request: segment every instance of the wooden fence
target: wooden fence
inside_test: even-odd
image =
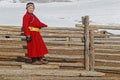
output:
[[[60,66],[63,67],[71,67],[76,68],[85,69],[88,71],[94,71],[94,69],[98,70],[102,70],[115,71],[120,72],[120,67],[119,69],[120,63],[120,36],[118,33],[117,35],[109,33],[105,31],[101,31],[103,33],[99,33],[98,31],[103,29],[104,30],[106,29],[111,30],[120,30],[120,27],[114,26],[105,26],[93,25],[89,25],[89,17],[87,16],[83,17],[82,18],[82,24],[76,24],[76,28],[60,28],[50,27],[43,29],[40,31],[49,50],[49,54],[47,55],[46,56],[49,61],[61,62],[65,64],[63,65]],[[10,56],[14,57],[16,56],[20,56],[24,57],[26,52],[26,46],[25,37],[21,31],[21,29],[20,27],[2,26],[0,28],[0,56]],[[65,63],[70,63],[68,64]]]
[[[84,36],[84,28],[80,29],[74,28],[61,28],[50,27],[43,29],[40,31],[47,46],[49,50],[49,53],[50,54],[46,55],[47,59],[51,62],[60,62],[63,64],[59,67],[72,67],[78,69],[76,68],[84,69],[84,51],[84,40],[83,42]],[[0,27],[0,56],[9,56],[13,57],[20,56],[24,57],[26,52],[26,44],[25,37],[21,31],[20,27],[13,27],[7,26],[9,27],[2,26],[4,27]]]
[[[119,31],[120,31],[120,26],[112,26],[96,25],[89,25],[89,18],[90,17],[86,16],[82,18],[82,21],[85,28],[85,52],[86,50],[85,55],[85,64],[86,70],[89,70],[94,71],[94,69],[101,70],[106,71],[104,70],[113,71],[117,71],[115,72],[120,73],[120,32],[116,34],[112,34],[112,33],[105,31],[107,30],[111,30],[115,32],[116,30]],[[77,24],[76,27],[80,28],[81,26],[81,24]]]

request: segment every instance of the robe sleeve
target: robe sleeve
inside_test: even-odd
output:
[[[46,27],[48,26],[40,21],[40,28]]]
[[[39,20],[35,15],[36,21],[37,19],[36,23],[39,28],[47,27],[47,25]]]
[[[25,36],[30,36],[30,31],[28,27],[29,27],[30,21],[30,16],[26,15],[23,17],[23,28]]]

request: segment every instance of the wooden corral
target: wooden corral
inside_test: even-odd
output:
[[[88,28],[88,30],[89,34],[88,32],[89,37],[88,38],[87,36],[88,40],[89,41],[85,40],[89,46],[89,51],[88,55],[89,59],[89,66],[88,64],[89,69],[93,71],[94,69],[99,70],[105,72],[103,71],[114,72],[120,74],[120,33],[116,34],[118,33],[114,34],[109,32],[107,32],[107,30],[111,30],[115,32],[116,30],[119,31],[120,31],[120,26],[113,26],[97,25],[88,25],[89,30]],[[90,22],[88,21],[83,20],[83,25],[85,25],[84,28],[85,26],[86,28],[86,23]],[[83,26],[80,24],[76,24],[77,29],[78,28],[80,28]],[[83,17],[88,19],[89,17],[87,16]]]
[[[21,27],[13,26],[1,26],[0,29],[0,78],[3,80],[17,80],[28,80],[33,79],[37,80],[41,79],[42,80],[54,80],[52,79],[61,80],[119,80],[120,68],[120,34],[117,34],[117,35],[109,33],[105,31],[97,32],[102,29],[105,30],[107,29],[112,30],[120,30],[120,27],[114,26],[107,26],[93,25],[89,25],[89,18],[90,17],[86,16],[81,19],[83,20],[83,24],[76,24],[76,28],[66,28],[50,27],[39,30],[49,50],[49,54],[46,55],[46,57],[49,62],[47,65],[32,65],[30,64],[31,60],[25,56],[27,55],[26,46],[25,35],[24,37],[22,30],[21,32]],[[82,76],[91,76],[89,77],[80,77]],[[102,76],[103,77],[98,77],[98,76]],[[93,76],[95,77],[90,77]]]

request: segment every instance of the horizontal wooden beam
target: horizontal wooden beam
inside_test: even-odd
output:
[[[115,60],[107,60],[103,59],[105,60],[101,59],[95,59],[96,62],[100,62],[111,63],[116,63],[120,64],[120,61],[118,60],[119,61]]]
[[[19,46],[17,45],[18,46],[14,45],[0,45],[0,49],[2,49],[3,47],[3,49],[7,48],[12,49],[24,49],[24,46],[20,45]]]
[[[112,41],[119,41],[120,39],[120,38],[111,38],[107,37],[109,38],[94,38],[94,40],[101,40]]]
[[[97,51],[101,52],[99,51],[103,52],[107,53],[105,52],[109,53],[111,52],[112,53],[116,53],[120,52],[120,50],[110,49],[105,49],[95,48],[96,53]]]
[[[41,29],[44,30],[80,30],[76,28],[64,27],[48,27],[46,28]],[[0,29],[5,29],[12,30],[10,29],[17,30],[21,30],[21,27],[19,26],[0,26]]]
[[[120,30],[120,26],[116,26],[104,25],[90,25],[91,28],[96,29],[107,29],[116,30]]]
[[[82,24],[76,24],[75,27],[78,28],[84,28],[84,25]]]
[[[46,57],[49,58],[62,59],[70,59],[79,60],[84,58],[83,55],[66,55],[52,54],[47,54]],[[0,52],[0,56],[17,56],[15,57],[19,56],[23,56],[24,58],[25,54],[26,53],[22,53],[12,52]]]
[[[95,34],[95,38],[98,38],[96,37],[101,38],[120,38],[120,37],[119,33],[118,35],[109,35],[99,34]]]
[[[46,44],[68,44],[75,45],[84,46],[84,43],[80,42],[70,41],[45,41]]]
[[[84,30],[40,30],[41,35],[42,34],[49,33],[66,33],[69,34],[67,33],[72,34],[77,34],[75,33],[83,34],[84,32]],[[9,30],[3,29],[4,30],[0,30],[2,32],[0,34],[20,34],[24,32],[19,31]],[[9,31],[9,32],[8,33],[8,31]]]
[[[112,44],[110,43],[110,44],[103,44],[103,45],[102,44],[95,44],[95,48],[100,48],[100,49],[116,49],[117,50],[118,49],[118,50],[120,49],[120,45],[118,44],[116,46],[115,44]],[[111,45],[110,44],[111,44]]]
[[[92,71],[88,71],[81,73],[81,76],[88,77],[100,77],[105,76],[105,73]]]
[[[107,29],[116,30],[120,30],[120,26],[116,26],[104,25],[89,25],[91,29]],[[84,25],[80,24],[76,24],[76,27],[80,28],[78,27],[84,27]]]
[[[25,56],[25,53],[15,52],[0,52],[0,56]]]
[[[84,44],[82,43],[77,44],[77,43],[63,42],[45,42],[46,44],[50,43],[54,46],[46,46],[49,48],[47,49],[57,49],[62,50],[60,49],[67,50],[84,50]],[[27,44],[26,46],[26,44],[20,44],[16,45],[18,44],[12,44],[14,45],[10,44],[1,43],[0,45],[0,49],[6,49],[4,48],[13,49],[26,49]],[[53,45],[56,44],[64,44],[59,46],[55,46]],[[68,44],[76,45],[80,45],[78,46],[70,46]],[[69,46],[65,46],[66,43],[66,45],[67,45]]]
[[[17,76],[8,77],[10,76],[4,76],[0,79],[5,80],[4,79],[4,78],[8,80],[16,80],[17,77],[17,80],[30,80],[31,79],[38,80],[42,79],[40,80],[54,80],[52,79],[57,80],[118,80],[120,79],[114,76],[113,78],[112,76],[110,77],[62,77],[48,76],[36,76],[38,77],[34,76],[21,76],[23,77],[19,76],[15,77]],[[3,79],[2,79],[2,78],[3,78]]]
[[[20,62],[10,61],[0,61],[0,65],[4,66],[2,67],[7,66],[20,66],[26,64],[24,62]]]
[[[40,34],[44,37],[83,37],[83,34],[82,34],[76,33],[78,34],[74,33],[76,34],[63,33],[55,33],[57,34],[53,33],[47,33],[43,34]],[[7,33],[0,33],[0,35],[9,35],[7,36],[12,35],[14,35],[12,34],[19,36],[22,34],[18,32],[17,33],[15,32],[9,32]]]
[[[114,56],[112,57],[117,56],[119,56],[120,58],[120,54],[116,53],[118,54],[113,53],[115,54],[110,53],[112,54],[108,53],[95,53],[95,55],[106,56]]]
[[[25,70],[34,70],[47,69],[59,69],[60,68],[59,65],[49,65],[51,64],[43,65],[36,65],[28,64],[25,64],[21,65],[21,68]]]
[[[95,69],[106,70],[110,70],[115,71],[113,70],[117,71],[120,71],[120,67],[115,67],[103,66],[95,66]]]
[[[53,69],[46,70],[48,69],[44,70],[45,69],[39,70],[33,70],[35,71],[31,70],[27,70],[20,69],[16,70],[0,70],[0,76],[26,76],[24,75],[28,76],[27,75],[31,76],[29,75],[34,76],[32,75],[36,76],[34,75],[41,76],[54,76],[58,77],[56,76],[65,77],[79,77],[80,75],[83,71],[73,70],[58,70],[60,69],[56,70],[51,70]]]
[[[83,59],[85,57],[82,55],[65,55],[53,54],[47,54],[46,57],[51,58],[55,58],[68,59]]]
[[[4,40],[9,41],[22,41],[22,39],[20,38],[0,38],[0,41],[6,41]]]

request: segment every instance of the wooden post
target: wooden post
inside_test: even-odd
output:
[[[94,71],[94,66],[95,60],[94,47],[94,30],[90,30],[90,71]]]
[[[84,37],[85,35],[85,40],[84,53],[85,58],[84,62],[85,68],[88,72],[89,70],[89,16],[84,16],[86,17],[82,17],[82,22],[85,28]]]

